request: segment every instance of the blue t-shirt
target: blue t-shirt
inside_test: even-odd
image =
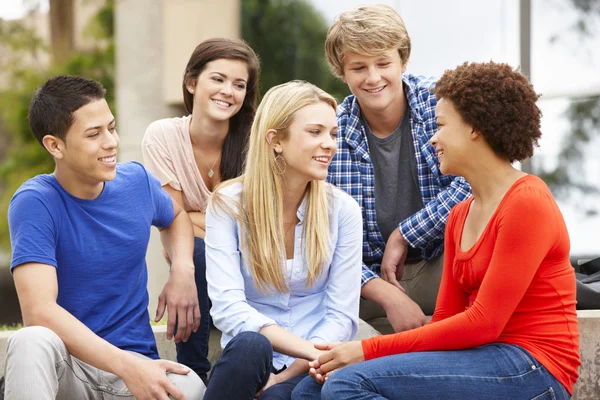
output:
[[[147,283],[148,277],[145,257],[152,225],[165,228],[170,225],[174,217],[173,201],[156,180],[138,162],[117,164],[116,179],[106,182],[100,196],[92,201],[76,198],[63,189],[53,175],[39,175],[24,183],[17,191],[11,200],[8,213],[12,248],[11,270],[24,263],[35,262],[56,267],[58,286],[58,303],[99,336],[121,349],[140,353],[152,358],[158,358],[157,348],[149,321]]]

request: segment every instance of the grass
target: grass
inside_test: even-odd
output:
[[[5,325],[0,325],[0,331],[15,331],[20,329],[23,328],[23,324],[13,324],[9,325],[3,324]],[[167,325],[167,318],[163,318],[162,320],[158,322],[154,322],[154,320],[151,320],[151,325]]]
[[[156,322],[152,319],[151,318],[150,322],[152,326],[156,326],[167,325],[167,319],[165,316],[163,319],[158,322]]]
[[[11,325],[0,325],[0,331],[15,331],[20,329],[24,326],[21,324],[13,324]]]

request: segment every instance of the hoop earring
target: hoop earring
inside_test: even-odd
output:
[[[279,175],[283,175],[285,173],[287,166],[287,164],[285,160],[281,155],[282,154],[278,154],[275,158],[275,166],[274,170],[275,174]],[[282,168],[281,163],[283,163],[283,167]]]

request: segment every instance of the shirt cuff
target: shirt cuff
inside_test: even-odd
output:
[[[379,278],[379,275],[373,271],[368,269],[363,268],[362,270],[361,279],[361,287],[362,287],[368,282],[373,279],[378,278]]]
[[[276,322],[272,319],[265,316],[259,313],[255,313],[257,314],[251,317],[246,321],[244,331],[259,332],[263,327],[271,325],[276,325]]]

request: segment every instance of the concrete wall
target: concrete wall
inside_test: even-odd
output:
[[[600,399],[600,310],[583,310],[578,312],[578,319],[580,334],[581,360],[582,363],[579,370],[580,375],[573,394],[573,399],[582,400],[596,400]]]
[[[185,67],[192,52],[201,41],[214,37],[237,38],[241,35],[240,7],[239,0],[163,0],[164,46],[164,73],[163,80],[165,100],[168,104],[182,104],[182,92],[181,81]]]

